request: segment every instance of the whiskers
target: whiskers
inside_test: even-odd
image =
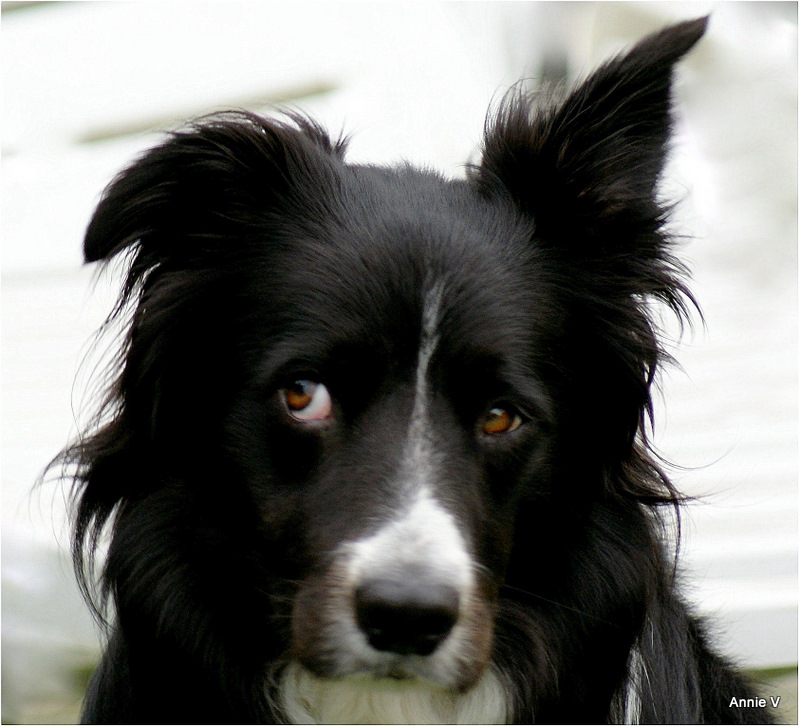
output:
[[[605,624],[619,629],[619,625],[585,610],[558,601],[544,596],[531,591],[507,584],[504,584],[501,588],[501,593],[505,590],[510,590],[557,607],[575,613],[599,623]]]

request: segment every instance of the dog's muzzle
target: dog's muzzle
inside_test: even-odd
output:
[[[381,678],[426,680],[449,690],[464,691],[477,681],[490,658],[494,615],[494,587],[479,576],[484,572],[474,562],[452,516],[431,498],[420,497],[401,519],[387,523],[370,536],[341,545],[328,567],[308,577],[300,588],[294,603],[292,656],[319,677],[371,676]]]

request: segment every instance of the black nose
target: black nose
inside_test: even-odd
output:
[[[458,617],[459,601],[458,591],[451,586],[427,582],[423,579],[406,580],[394,579],[373,579],[359,586],[355,592],[355,603],[358,624],[375,650],[405,654],[430,655],[451,631]]]

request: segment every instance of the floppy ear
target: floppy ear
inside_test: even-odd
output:
[[[343,155],[344,142],[333,143],[321,128],[301,116],[290,116],[290,123],[264,119],[246,112],[229,112],[207,116],[172,134],[167,142],[147,152],[109,184],[90,222],[84,239],[84,253],[87,263],[110,258],[131,247],[137,250],[129,271],[127,293],[151,267],[166,260],[187,262],[212,250],[223,252],[234,237],[261,223],[291,200],[309,205],[307,209],[313,210],[317,191],[329,171],[331,158]]]
[[[564,102],[531,112],[529,99],[518,93],[507,97],[495,118],[488,124],[481,163],[474,173],[479,188],[491,195],[499,186],[512,195],[515,203],[535,220],[538,239],[566,241],[571,246],[606,244],[625,245],[625,239],[636,238],[637,226],[658,227],[660,212],[653,195],[663,165],[670,128],[671,85],[673,64],[692,48],[706,30],[707,17],[671,26],[642,40],[630,52],[609,61],[567,96]]]

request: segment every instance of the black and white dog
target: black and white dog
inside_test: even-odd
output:
[[[85,236],[85,257],[90,263],[124,255],[127,277],[112,319],[128,325],[97,425],[58,459],[76,471],[75,561],[88,596],[101,535],[110,535],[96,598],[113,606],[108,647],[89,689],[83,719],[109,723],[401,722],[761,722],[768,713],[728,707],[732,698],[754,697],[751,686],[709,647],[702,628],[676,594],[673,559],[663,541],[663,516],[682,501],[647,446],[651,383],[664,357],[652,307],[664,304],[684,320],[693,303],[665,229],[666,211],[656,192],[669,138],[672,66],[700,39],[707,23],[702,19],[667,27],[606,64],[564,98],[532,104],[523,92],[512,92],[489,121],[479,162],[459,181],[405,166],[387,168],[346,164],[345,146],[299,115],[276,121],[238,112],[207,117],[178,132],[120,174],[105,192]]]

